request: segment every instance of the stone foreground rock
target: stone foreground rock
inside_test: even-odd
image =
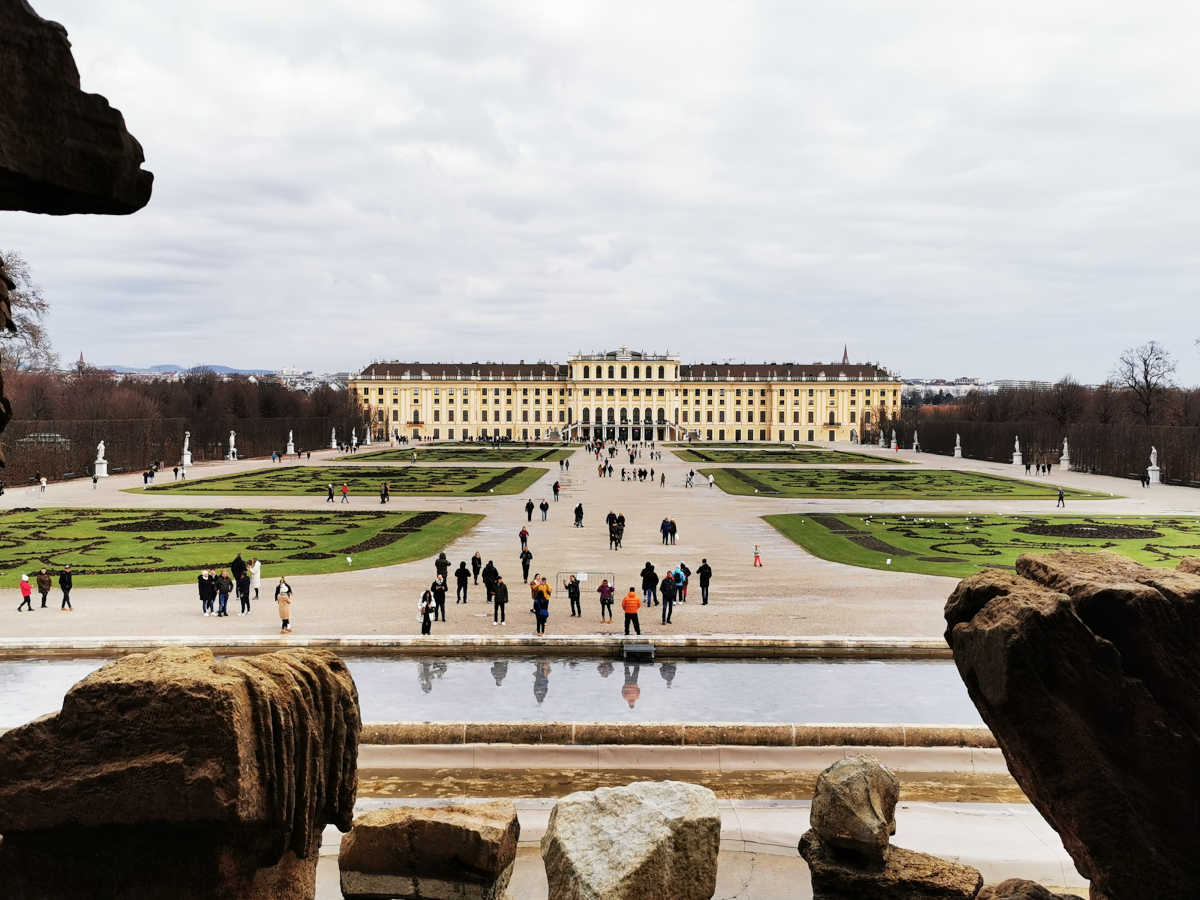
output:
[[[507,800],[464,806],[427,807],[397,807],[374,811],[357,818],[341,844],[339,859],[342,892],[344,898],[462,898],[466,900],[493,900],[504,897],[515,860],[520,831],[514,802]]]
[[[82,213],[129,214],[145,206],[151,195],[153,176],[140,168],[145,158],[141,146],[127,131],[122,115],[100,95],[83,93],[64,27],[37,15],[25,0],[0,0],[0,209],[57,214]]]
[[[817,779],[810,814],[810,824],[825,846],[857,854],[865,860],[882,862],[891,836],[896,830],[894,812],[899,796],[900,784],[895,775],[870,756],[851,756],[838,761],[822,772]]]
[[[977,900],[1082,900],[1077,895],[1069,894],[1055,894],[1036,882],[1020,879],[1008,879],[998,884],[987,886],[979,893]]]
[[[171,649],[130,656],[104,666],[70,689],[59,712],[0,735],[0,879],[6,898],[177,897],[313,898],[321,832],[327,823],[350,829],[357,786],[357,750],[361,726],[356,687],[343,661],[326,651],[291,650],[218,662],[207,650]]]
[[[715,794],[707,788],[679,782],[638,782],[628,786],[573,793],[559,800],[553,809],[541,845],[551,900],[705,900],[715,893],[720,834],[720,821]]]
[[[982,885],[982,875],[974,868],[898,847],[890,847],[881,863],[865,864],[856,856],[838,852],[833,848],[825,846],[817,834],[810,829],[800,840],[799,851],[810,869],[814,900],[974,900]]]
[[[962,581],[945,604],[946,637],[970,696],[1002,748],[1011,773],[1034,804],[1060,834],[1080,873],[1091,880],[1091,898],[1200,897],[1200,854],[1195,851],[1200,828],[1200,574],[1145,567],[1116,554],[1063,552],[1018,558],[1015,573],[987,570]]]

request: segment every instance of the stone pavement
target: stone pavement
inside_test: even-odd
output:
[[[481,513],[487,517],[472,531],[446,548],[454,566],[477,550],[494,561],[510,586],[509,622],[503,629],[492,625],[491,607],[485,608],[482,585],[473,587],[466,607],[447,601],[449,622],[434,624],[435,634],[530,634],[534,629],[517,558],[526,497],[550,499],[553,480],[561,478],[564,493],[544,524],[536,511],[529,526],[534,573],[614,572],[620,597],[629,585],[640,587],[639,569],[650,559],[660,571],[683,560],[694,570],[705,556],[714,570],[711,605],[702,608],[697,585],[689,591],[689,603],[677,605],[672,626],[660,625],[657,609],[642,610],[644,634],[722,634],[887,636],[938,639],[943,631],[942,606],[956,579],[851,567],[814,558],[761,520],[763,514],[783,512],[1054,512],[1054,500],[984,500],[954,501],[791,499],[727,495],[718,488],[682,486],[689,465],[665,450],[663,460],[645,463],[667,473],[667,487],[597,477],[593,458],[581,450],[572,455],[570,472],[560,473],[557,463],[543,464],[548,473],[525,494],[479,498],[393,497],[395,510],[432,509]],[[202,618],[194,584],[134,589],[88,589],[86,577],[76,578],[75,612],[0,617],[0,637],[36,639],[99,636],[279,636],[271,588],[285,570],[270,566],[263,572],[264,594],[250,617]],[[403,635],[418,633],[417,600],[434,575],[430,559],[395,566],[293,578],[295,635]],[[331,509],[322,497],[234,497],[131,493],[121,490],[142,486],[139,473],[107,478],[96,490],[85,480],[51,484],[44,494],[28,487],[9,490],[0,500],[2,506],[224,507]],[[1047,481],[1122,496],[1072,503],[1069,512],[1145,515],[1200,513],[1200,493],[1186,487],[1158,486],[1146,489],[1129,480],[1055,471]],[[601,626],[594,583],[583,590],[583,619],[569,618],[564,591],[555,589],[549,633],[619,635],[621,625]],[[844,449],[913,461],[922,466],[1025,477],[1009,465],[841,444]],[[203,464],[191,469],[192,479],[269,467],[269,460]],[[628,523],[622,551],[608,551],[603,518],[610,509],[625,514]],[[664,515],[678,521],[678,546],[664,548],[657,529]],[[580,501],[585,507],[585,528],[573,528],[571,510]],[[354,497],[350,509],[377,508],[377,497]],[[12,588],[15,609],[17,572],[0,574],[0,582]],[[336,451],[314,452],[311,464],[329,464]],[[765,566],[751,568],[754,545],[760,546]]]

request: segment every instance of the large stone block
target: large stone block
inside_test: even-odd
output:
[[[1200,815],[1200,574],[1145,567],[1112,553],[1062,552],[1018,559],[1015,573],[987,571],[963,580],[946,603],[947,639],[969,694],[1003,750],[1010,771],[1037,808],[1056,829],[1081,874],[1090,879],[1092,898],[1200,897],[1200,855],[1195,851]]]
[[[315,887],[315,864],[323,827],[330,822],[344,831],[350,828],[357,786],[357,748],[361,726],[355,685],[342,660],[325,651],[296,650],[218,661],[206,650],[172,649],[122,658],[89,675],[66,694],[61,711],[0,735],[0,878],[8,898],[276,897],[312,898]]]
[[[894,814],[900,787],[898,779],[875,758],[866,756],[852,756],[840,760],[827,768],[817,778],[810,814],[810,824],[824,845],[860,855],[864,860],[882,861],[888,847],[890,837],[896,830]]]
[[[520,830],[514,803],[507,800],[464,806],[424,807],[396,807],[370,812],[356,819],[350,832],[342,841],[339,856],[342,896],[362,900],[382,898],[461,898],[465,900],[495,900],[505,896],[516,854]]]
[[[704,900],[715,892],[721,826],[715,794],[706,788],[679,782],[641,782],[622,787],[573,793],[557,801],[541,843],[551,900]]]
[[[141,146],[127,131],[122,115],[100,95],[83,93],[64,26],[40,18],[25,0],[0,0],[0,209],[56,214],[81,213],[127,214],[142,208],[149,200],[154,176],[140,167],[145,158]]]
[[[1053,893],[1041,885],[1028,880],[1015,878],[1006,880],[995,885],[985,886],[978,896],[977,900],[1082,900],[1075,894],[1057,894]]]
[[[882,862],[867,864],[857,855],[840,853],[824,845],[816,833],[810,829],[800,839],[799,850],[809,867],[814,900],[974,900],[982,885],[982,875],[973,868],[928,855],[896,847],[889,847]]]

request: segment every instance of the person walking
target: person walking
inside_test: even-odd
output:
[[[539,508],[541,515],[541,521],[547,521],[548,512],[550,507],[548,501],[544,498],[542,498],[539,504]]]
[[[754,547],[752,567],[763,567],[759,547],[756,543]]]
[[[692,572],[689,567],[685,563],[681,561],[678,568],[678,572],[680,573],[682,580],[679,591],[677,593],[677,600],[686,603],[689,582]]]
[[[660,524],[660,528],[662,544],[667,546],[670,533],[670,520],[664,517]]]
[[[518,535],[520,545],[522,550],[525,550],[527,546],[530,532],[523,525]]]
[[[217,592],[218,606],[217,617],[227,617],[227,607],[229,595],[233,589],[233,582],[230,578],[226,570],[222,570],[215,580],[215,584]]]
[[[480,573],[482,566],[482,561],[480,553],[477,551],[471,556],[471,568],[475,585],[479,584]]]
[[[448,587],[443,575],[439,574],[430,587],[435,606],[435,618],[445,623],[446,617],[446,611],[445,606]]]
[[[436,611],[435,602],[430,589],[423,592],[419,604],[419,613],[421,620],[421,635],[429,635],[431,632],[431,617]]]
[[[660,586],[660,592],[662,607],[661,614],[662,624],[671,624],[671,620],[676,594],[676,587],[674,579],[669,572],[663,576]]]
[[[535,618],[536,634],[545,634],[545,628],[549,615],[549,605],[551,589],[545,578],[536,579],[533,588],[533,603],[532,610]]]
[[[522,570],[522,579],[527,581],[529,577],[529,571],[531,562],[533,555],[526,545],[524,546],[519,557]]]
[[[552,487],[552,491],[554,502],[559,502],[560,487],[561,489],[560,482],[556,480]],[[560,463],[561,466],[561,460]]]
[[[240,553],[238,553],[230,565],[230,570],[232,577],[235,582],[241,578],[248,568]]]
[[[646,604],[649,607],[657,604],[657,592],[658,576],[651,562],[647,561],[644,568],[640,573],[641,581]]]
[[[570,603],[570,617],[582,617],[580,598],[580,584],[575,575],[571,575],[564,584]]]
[[[674,519],[670,519],[668,523],[669,529],[669,542],[672,546],[676,544],[678,528]]]
[[[535,506],[531,498],[526,501],[525,509],[527,516],[527,521],[532,522],[532,516]]]
[[[702,605],[707,605],[709,600],[709,586],[711,581],[712,573],[711,566],[707,563],[707,559],[703,558],[701,564],[697,570],[701,592]]]
[[[253,592],[253,599],[256,603],[259,598],[261,583],[261,574],[262,566],[261,561],[257,558],[252,558],[249,569],[250,579],[250,587]]]
[[[470,580],[470,572],[467,567],[465,561],[460,561],[460,566],[456,569],[454,573],[456,580],[456,603],[467,603],[467,593]]]
[[[710,489],[714,486],[715,482],[714,475],[710,472],[708,476],[708,485]]]
[[[285,576],[281,576],[275,590],[275,597],[281,622],[281,633],[291,633],[291,606],[294,599],[294,593]]]
[[[623,599],[621,604],[624,612],[624,633],[628,636],[630,627],[632,625],[637,635],[641,634],[638,616],[638,611],[641,605],[641,602],[633,586],[630,586],[628,592]]]
[[[349,503],[349,489],[347,483],[343,483],[341,487],[341,503]]]
[[[602,619],[602,623],[612,624],[614,588],[608,583],[607,579],[603,579],[597,590],[600,598]]]
[[[1056,508],[1065,508],[1065,494],[1063,489],[1059,488],[1058,490]]]
[[[435,561],[435,569],[437,576],[445,580],[448,576],[450,566],[450,562],[444,551],[439,553]]]
[[[326,502],[331,503],[335,502],[334,495],[334,487],[332,483],[327,483],[327,498]]]
[[[246,615],[250,613],[250,599],[251,577],[247,569],[243,569],[241,576],[237,578],[235,584],[236,590],[240,603],[240,610],[239,615]]]
[[[501,625],[505,624],[505,611],[509,596],[508,589],[501,576],[497,575],[494,591],[493,625]]]
[[[43,567],[36,577],[36,585],[41,598],[41,608],[47,608],[47,601],[48,595],[52,588],[52,580],[46,568]]]
[[[27,574],[22,574],[20,578],[19,588],[22,599],[22,603],[18,606],[17,611],[21,611],[26,608],[29,611],[34,611],[31,603],[32,587]]]
[[[581,502],[577,504],[574,510],[574,527],[580,528],[583,527],[584,510]]]
[[[57,580],[62,594],[62,599],[60,610],[74,611],[70,599],[70,593],[73,587],[73,578],[71,572],[71,567],[67,564]]]
[[[490,559],[482,571],[482,575],[485,588],[485,602],[492,602],[494,597],[495,588],[500,576],[492,561]]]
[[[197,585],[198,595],[202,605],[202,616],[209,616],[210,600],[210,573],[206,570],[202,570],[197,579]]]

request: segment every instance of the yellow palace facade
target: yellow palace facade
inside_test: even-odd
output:
[[[902,385],[898,377],[875,364],[838,363],[683,364],[676,355],[621,350],[573,356],[567,363],[373,363],[349,380],[349,388],[360,404],[377,438],[400,437],[454,440],[500,438],[515,440],[691,440],[718,442],[856,441],[882,415],[898,415]]]

